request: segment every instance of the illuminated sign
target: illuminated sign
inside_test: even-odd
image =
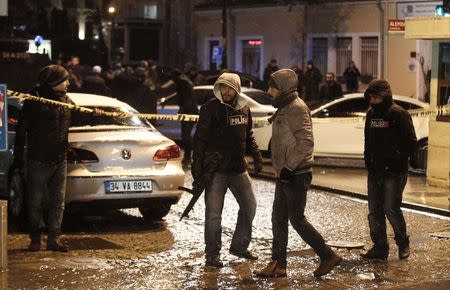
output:
[[[262,44],[262,40],[257,39],[255,40],[248,40],[247,43],[251,46],[261,46]]]
[[[389,19],[388,22],[388,31],[391,32],[404,32],[405,30],[405,20],[399,19]]]

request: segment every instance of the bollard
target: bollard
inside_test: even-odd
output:
[[[0,200],[0,254],[0,271],[2,272],[7,271],[8,267],[7,246],[7,240],[8,236],[7,227],[7,213],[8,209],[6,200]]]

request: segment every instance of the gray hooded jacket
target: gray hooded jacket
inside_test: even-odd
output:
[[[294,71],[287,69],[283,69],[272,74],[271,84],[281,91],[280,99],[277,99],[278,103],[285,103],[281,106],[277,106],[278,110],[274,119],[272,126],[272,133],[271,150],[273,166],[278,177],[283,166],[297,174],[312,172],[314,142],[312,128],[312,123],[310,110],[303,100],[299,98],[296,92],[297,78]]]

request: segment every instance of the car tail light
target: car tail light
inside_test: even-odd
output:
[[[181,155],[179,146],[175,145],[172,145],[163,149],[158,150],[153,157],[153,160],[156,161],[166,161],[172,159],[180,158]]]
[[[99,161],[98,157],[92,152],[87,150],[80,149],[74,148],[69,148],[67,158],[68,163],[75,163],[73,164],[82,163],[98,163]]]

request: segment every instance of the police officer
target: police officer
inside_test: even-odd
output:
[[[222,244],[221,235],[221,217],[224,204],[224,199],[227,189],[231,190],[240,207],[235,231],[232,240],[230,250],[231,254],[251,260],[255,260],[258,258],[248,250],[251,238],[253,220],[255,215],[256,203],[249,175],[246,169],[245,152],[251,153],[254,161],[256,173],[262,170],[262,158],[252,132],[252,120],[250,110],[246,103],[245,99],[241,97],[241,85],[239,75],[230,73],[223,73],[214,84],[214,92],[215,98],[203,105],[200,111],[200,117],[194,138],[194,145],[192,171],[194,185],[201,180],[206,168],[210,167],[208,163],[212,156],[217,155],[221,156],[211,180],[206,186],[205,201],[206,206],[205,221],[206,265],[220,268],[224,266],[220,259],[220,252]]]

